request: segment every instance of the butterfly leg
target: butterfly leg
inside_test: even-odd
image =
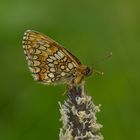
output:
[[[68,83],[65,87],[65,90],[63,94],[61,95],[64,96],[67,94],[69,87]]]

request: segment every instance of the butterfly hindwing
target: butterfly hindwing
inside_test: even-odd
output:
[[[24,52],[25,53],[29,68],[33,75],[34,79],[45,84],[51,84],[66,83],[70,80],[74,79],[76,76],[77,71],[77,67],[81,64],[78,59],[67,50],[56,42],[47,36],[35,31],[27,30],[24,34],[23,40],[23,44]]]

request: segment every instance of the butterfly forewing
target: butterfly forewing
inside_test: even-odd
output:
[[[34,79],[45,84],[48,84],[67,83],[75,78],[77,73],[77,69],[81,64],[78,59],[67,50],[56,42],[47,36],[35,31],[27,30],[24,34],[23,40],[23,44],[24,52],[25,53],[29,68],[33,75]]]

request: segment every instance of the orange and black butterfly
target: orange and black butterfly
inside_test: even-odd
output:
[[[23,42],[24,53],[25,53],[29,68],[35,80],[45,84],[53,85],[54,84],[80,84],[84,77],[84,76],[88,76],[92,74],[92,68],[86,66],[82,64],[81,63],[77,58],[66,49],[52,39],[45,35],[36,31],[28,30],[24,33]]]

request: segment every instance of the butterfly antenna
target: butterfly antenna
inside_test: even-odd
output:
[[[112,54],[112,52],[109,52],[106,56],[94,62],[96,63],[92,64],[94,65],[98,63],[102,62],[107,59],[110,58],[111,58]]]
[[[96,60],[96,64],[101,62],[111,57],[112,56],[112,52],[109,52],[106,56],[97,61]],[[94,73],[96,73],[103,76],[104,74],[104,72],[96,70],[97,69],[93,69]],[[95,63],[94,62],[94,64],[95,64]]]

